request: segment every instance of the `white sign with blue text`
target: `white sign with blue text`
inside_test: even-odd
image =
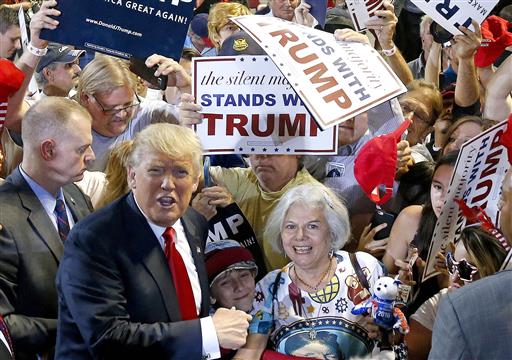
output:
[[[226,154],[231,153],[254,154],[272,154],[276,155],[291,154],[335,154],[337,150],[337,126],[322,131],[317,125],[314,119],[286,79],[268,56],[228,56],[218,57],[193,58],[194,95],[197,103],[202,106],[203,123],[195,127],[206,154]]]
[[[337,42],[332,34],[303,26],[274,17],[250,15],[230,19],[244,30],[262,47],[289,82],[316,120],[321,129],[325,129],[345,121],[405,92],[406,88],[378,52],[367,44],[352,42]]]
[[[501,186],[506,173],[510,166],[506,149],[499,141],[508,124],[505,120],[466,142],[461,148],[454,169],[448,190],[446,194],[444,206],[438,218],[434,231],[423,276],[423,281],[438,274],[435,268],[436,259],[435,257],[438,252],[446,250],[450,242],[457,243],[461,232],[467,221],[461,213],[455,199],[463,200],[469,208],[479,207],[483,209],[495,226],[499,225],[500,210],[498,205],[501,193]]]
[[[475,20],[480,25],[485,18],[489,16],[491,11],[500,0],[412,0],[412,2],[426,14],[445,29],[454,35],[459,35],[463,33],[457,28],[461,25],[474,31],[471,25],[471,19]]]

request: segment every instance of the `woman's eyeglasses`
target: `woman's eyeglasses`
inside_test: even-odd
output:
[[[458,274],[459,278],[465,282],[471,282],[473,279],[473,275],[478,271],[477,267],[470,263],[465,259],[459,260],[461,261],[456,261],[451,252],[446,253],[446,265],[449,273],[452,275]]]

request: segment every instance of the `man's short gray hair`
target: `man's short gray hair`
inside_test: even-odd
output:
[[[47,85],[49,81],[44,74],[44,70],[47,69],[53,71],[57,68],[58,64],[59,63],[51,63],[42,69],[38,72],[34,72],[34,75],[39,88],[42,89]]]
[[[320,209],[323,213],[330,230],[331,238],[331,250],[335,251],[340,249],[346,244],[350,237],[350,226],[348,210],[341,200],[328,188],[320,183],[316,184],[308,184],[296,186],[285,193],[270,215],[267,221],[264,233],[264,238],[268,239],[274,250],[284,255],[281,234],[285,218],[292,205],[299,204],[309,208]]]

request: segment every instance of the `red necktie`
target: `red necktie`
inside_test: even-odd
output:
[[[187,270],[182,257],[176,248],[175,239],[175,231],[172,227],[168,227],[165,231],[163,235],[165,242],[165,256],[167,260],[169,268],[171,272],[178,299],[181,314],[183,320],[197,319],[198,317],[193,293],[189,277],[188,276]]]
[[[58,232],[60,237],[63,242],[65,241],[70,231],[70,227],[69,224],[65,205],[63,200],[61,199],[56,199],[56,203],[55,212],[57,216],[57,222]]]

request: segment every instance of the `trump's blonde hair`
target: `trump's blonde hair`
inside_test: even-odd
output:
[[[151,151],[160,152],[168,156],[173,159],[190,159],[193,166],[194,176],[200,176],[202,167],[202,147],[199,139],[193,130],[182,126],[164,123],[158,123],[150,125],[137,134],[134,139],[131,152],[128,161],[128,166],[135,167],[141,163],[144,153]]]

